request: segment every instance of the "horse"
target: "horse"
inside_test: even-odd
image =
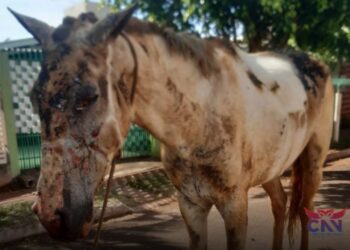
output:
[[[162,143],[162,162],[171,181],[177,189],[179,208],[189,233],[191,249],[207,249],[207,217],[212,205],[216,207],[223,218],[226,230],[228,249],[244,249],[247,230],[247,193],[250,188],[261,184],[271,199],[274,220],[274,232],[273,249],[282,249],[287,197],[281,184],[280,177],[287,169],[293,169],[292,196],[289,211],[289,231],[291,235],[300,217],[302,234],[300,249],[308,249],[307,217],[303,208],[312,209],[314,196],[322,180],[322,169],[331,139],[333,91],[329,69],[324,64],[302,52],[286,53],[263,52],[251,54],[220,38],[201,38],[185,33],[178,33],[153,23],[142,21],[132,17],[137,6],[132,7],[98,20],[93,13],[83,13],[77,18],[65,17],[61,25],[56,28],[36,19],[11,11],[17,19],[40,43],[44,52],[42,67],[31,93],[32,102],[40,117],[42,132],[42,166],[37,188],[37,197],[33,210],[52,237],[63,240],[72,240],[87,236],[92,224],[94,194],[121,146],[132,122],[148,131]]]

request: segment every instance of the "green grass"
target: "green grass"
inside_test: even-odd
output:
[[[0,229],[6,227],[15,227],[32,224],[38,220],[35,214],[31,211],[32,202],[27,201],[23,202],[15,203],[7,205],[0,205]],[[132,188],[146,192],[158,195],[163,192],[170,188],[172,184],[171,184],[169,180],[165,175],[153,174],[136,178],[127,182],[126,185]],[[114,201],[120,201],[129,206],[134,206],[139,205],[139,202],[134,199],[133,195],[122,191],[119,193],[115,187],[112,187],[110,191],[109,198],[109,202]],[[102,207],[105,191],[105,187],[97,191],[94,198],[94,207]]]
[[[98,190],[95,195],[94,198],[94,205],[95,207],[99,207],[101,208],[103,204],[105,193],[105,187],[103,188]],[[118,194],[118,193],[115,189],[111,188],[108,198],[108,201],[114,200],[117,201],[121,199],[122,197],[122,195]]]
[[[0,228],[3,227],[14,227],[20,225],[32,223],[32,222],[37,221],[35,214],[31,211],[32,202],[22,202],[18,203],[13,204],[0,206]]]

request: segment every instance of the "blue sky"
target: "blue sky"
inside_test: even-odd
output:
[[[28,15],[44,21],[53,26],[56,26],[60,24],[64,15],[64,9],[71,6],[84,0],[0,0],[0,43],[6,39],[17,40],[15,39],[28,38],[32,36],[15,20],[15,18],[8,12],[7,7],[8,7],[22,14]]]

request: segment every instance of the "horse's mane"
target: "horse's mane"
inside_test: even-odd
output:
[[[154,23],[140,20],[136,18],[131,18],[128,23],[125,29],[125,33],[140,35],[155,35],[161,37],[170,53],[177,53],[185,58],[193,61],[199,68],[203,75],[208,76],[218,71],[219,69],[216,61],[214,55],[215,48],[219,47],[236,58],[237,55],[235,46],[228,41],[217,38],[210,38],[202,39],[192,34],[185,32],[176,32],[171,29],[160,26]],[[77,30],[82,29],[89,24],[93,24],[98,21],[96,16],[91,12],[87,13],[82,13],[78,18],[68,17],[64,18],[63,23],[58,27],[57,27],[53,33],[53,39],[58,43],[62,42],[67,39],[71,34],[75,34]]]
[[[214,51],[215,47],[220,47],[233,56],[236,57],[237,55],[235,47],[229,41],[218,38],[209,38],[203,39],[186,32],[176,32],[169,28],[159,26],[157,24],[133,18],[128,23],[125,29],[127,33],[142,35],[157,35],[163,39],[170,53],[177,53],[185,58],[193,61],[200,69],[203,74],[207,76],[220,70],[214,56]]]

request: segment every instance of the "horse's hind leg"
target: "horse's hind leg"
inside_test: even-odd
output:
[[[262,185],[264,189],[270,197],[272,209],[274,217],[273,240],[273,245],[272,250],[279,250],[283,249],[283,241],[284,229],[286,214],[286,207],[287,197],[282,185],[279,177],[278,177]]]
[[[311,138],[308,144],[294,165],[293,172],[293,182],[291,203],[289,215],[289,228],[290,236],[293,236],[293,228],[295,225],[296,219],[299,217],[301,221],[302,232],[300,249],[307,250],[309,243],[309,234],[307,226],[308,222],[308,218],[305,212],[305,208],[309,209],[313,209],[313,199],[319,187],[322,180],[322,174],[324,162],[328,151],[330,136],[326,135],[332,131],[326,129],[321,133],[314,133]]]
[[[189,200],[187,197],[180,193],[178,193],[178,197],[179,207],[187,228],[189,234],[190,240],[190,250],[203,250],[207,249],[207,219],[209,211],[210,211],[211,205],[205,203],[201,204],[196,204]]]
[[[305,212],[305,208],[309,209],[313,209],[313,199],[320,185],[322,180],[322,176],[323,166],[326,156],[329,147],[322,146],[318,142],[317,136],[315,135],[307,146],[303,153],[300,157],[300,166],[294,166],[297,167],[302,167],[302,192],[301,203],[299,207],[299,213],[301,221],[302,230],[302,234],[301,245],[300,249],[304,250],[308,249],[308,241],[309,241],[307,225],[308,223],[308,218]]]

